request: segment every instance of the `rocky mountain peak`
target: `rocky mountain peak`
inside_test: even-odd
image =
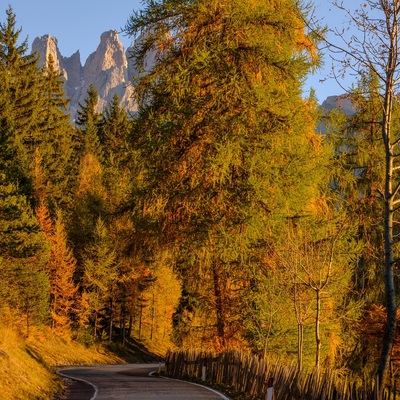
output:
[[[99,104],[100,109],[103,109],[112,98],[116,92],[125,106],[129,107],[129,98],[133,93],[129,83],[127,69],[127,61],[123,45],[119,39],[118,34],[115,30],[110,30],[101,35],[100,43],[96,51],[89,56],[85,64],[83,71],[84,91],[83,96],[91,83],[98,91],[100,97]]]
[[[350,98],[344,95],[338,96],[339,95],[335,95],[333,96],[328,96],[324,101],[321,106],[325,109],[330,110],[335,109],[339,109],[347,115],[351,115],[354,114],[355,110],[354,111],[354,106],[351,101]]]
[[[95,52],[91,53],[82,68],[79,50],[70,57],[63,57],[59,52],[57,39],[49,35],[45,35],[35,39],[32,45],[32,52],[36,52],[39,56],[39,65],[44,66],[48,59],[49,54],[53,55],[54,62],[57,69],[62,73],[65,78],[65,84],[64,86],[67,96],[70,100],[70,112],[72,117],[76,117],[76,112],[79,107],[79,103],[84,104],[88,89],[91,84],[95,87],[99,95],[98,110],[102,111],[111,100],[115,93],[119,96],[122,106],[131,112],[136,111],[136,106],[132,97],[133,93],[133,89],[128,77],[128,64],[123,45],[119,39],[117,31],[112,30],[102,33],[100,43]]]
[[[56,69],[60,70],[65,76],[66,72],[62,64],[62,58],[60,53],[58,49],[58,43],[56,38],[52,36],[48,35],[44,35],[44,36],[36,38],[35,39],[32,44],[32,53],[36,52],[39,56],[38,66],[42,67],[46,65],[50,55],[51,55],[54,61],[54,65]]]

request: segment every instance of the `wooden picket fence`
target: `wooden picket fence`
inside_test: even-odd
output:
[[[377,397],[374,392],[374,383],[360,385],[348,378],[339,377],[333,372],[327,371],[319,374],[313,373],[306,374],[299,372],[295,364],[286,365],[279,361],[269,362],[265,360],[241,351],[230,351],[218,355],[194,350],[185,350],[187,351],[168,352],[166,357],[165,370],[165,375],[177,378],[196,379],[200,380],[205,371],[205,384],[214,384],[232,388],[237,392],[245,394],[255,399],[266,399],[268,386],[272,377],[273,383],[274,400],[373,400]],[[388,392],[382,400],[389,400],[396,399],[396,394]]]

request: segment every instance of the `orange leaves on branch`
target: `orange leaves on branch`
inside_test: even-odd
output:
[[[61,212],[58,210],[56,221],[53,223],[46,205],[42,201],[36,212],[38,220],[50,244],[51,254],[50,258],[46,266],[50,279],[50,309],[52,321],[52,327],[62,329],[69,328],[71,321],[71,316],[75,308],[75,295],[77,291],[77,287],[73,281],[73,277],[76,267],[76,261],[68,244],[66,231],[62,217]]]

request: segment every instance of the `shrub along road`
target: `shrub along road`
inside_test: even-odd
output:
[[[109,400],[113,399],[154,400],[229,400],[229,398],[212,389],[191,383],[160,377],[148,375],[153,371],[157,371],[159,364],[130,364],[128,365],[116,365],[85,367],[80,367],[65,369],[58,372],[65,377],[69,377],[79,381],[68,385],[67,395],[66,400]]]

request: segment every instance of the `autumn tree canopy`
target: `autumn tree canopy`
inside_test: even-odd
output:
[[[145,187],[140,198],[143,219],[150,221],[157,233],[157,245],[170,247],[176,268],[183,280],[185,289],[199,304],[197,316],[207,314],[207,335],[210,339],[216,335],[221,346],[226,345],[229,338],[238,337],[240,297],[249,286],[266,245],[278,223],[284,219],[304,215],[317,195],[317,188],[321,178],[317,165],[324,159],[320,136],[316,136],[313,103],[302,99],[302,83],[307,73],[319,61],[313,40],[306,35],[301,16],[302,11],[293,0],[277,4],[263,1],[242,2],[220,1],[176,1],[145,2],[144,10],[130,17],[126,30],[132,35],[142,33],[144,38],[134,55],[139,72],[148,51],[156,48],[158,52],[155,65],[138,79],[136,91],[140,107],[135,123],[135,145],[140,147],[147,170]]]

